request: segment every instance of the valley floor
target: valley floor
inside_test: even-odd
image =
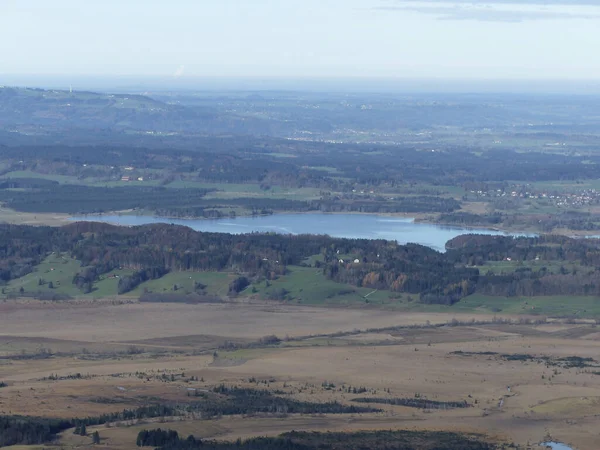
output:
[[[558,321],[505,320],[477,314],[412,313],[357,309],[332,309],[290,306],[248,305],[113,304],[109,301],[48,303],[6,301],[0,304],[0,381],[8,385],[0,389],[0,416],[13,414],[65,418],[94,416],[153,403],[184,403],[191,400],[190,393],[207,391],[221,384],[268,390],[292,399],[321,403],[329,401],[366,407],[355,398],[421,398],[439,402],[466,401],[471,407],[454,409],[427,409],[369,403],[383,412],[362,414],[224,416],[209,420],[188,416],[130,421],[113,426],[88,427],[88,434],[98,429],[104,448],[131,449],[140,430],[159,427],[178,430],[181,435],[230,440],[265,435],[273,436],[291,430],[341,431],[389,429],[444,430],[481,433],[498,442],[513,442],[525,448],[550,437],[581,450],[596,448],[600,414],[600,333],[594,323],[569,324]],[[85,448],[92,440],[66,430],[57,445],[62,448]],[[270,344],[263,336],[275,335],[282,341]]]

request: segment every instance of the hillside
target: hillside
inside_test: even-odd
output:
[[[188,131],[201,132],[209,130],[213,132],[245,132],[245,119],[229,114],[222,114],[209,107],[190,107],[162,102],[143,95],[127,94],[112,94],[91,92],[8,87],[4,86],[0,88],[0,128],[21,133],[36,133],[42,131],[55,131],[71,129],[85,129],[117,131],[127,131],[162,135]],[[251,125],[256,126],[259,121],[253,120]]]
[[[135,298],[153,294],[144,301],[210,302],[236,298],[249,298],[301,304],[342,304],[383,305],[406,308],[451,307],[457,310],[473,310],[578,317],[597,317],[600,288],[597,282],[600,249],[598,241],[552,236],[521,238],[489,236],[463,236],[450,242],[449,251],[443,254],[416,244],[401,245],[383,240],[341,239],[312,235],[287,236],[267,233],[239,235],[197,232],[182,226],[156,224],[129,228],[81,221],[59,228],[0,225],[0,282],[3,298],[29,297],[53,300],[124,295]],[[470,245],[473,241],[481,242],[476,248]]]

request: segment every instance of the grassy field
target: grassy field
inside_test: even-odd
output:
[[[328,166],[308,166],[307,169],[320,171],[325,172],[331,174],[336,174],[341,173],[340,170],[334,167]]]
[[[74,276],[82,270],[81,262],[64,255],[55,254],[50,256],[39,265],[35,267],[34,271],[20,278],[11,281],[4,289],[5,294],[19,294],[22,287],[26,295],[41,293],[47,294],[66,295],[76,298],[95,298],[114,297],[118,295],[118,282],[121,277],[131,275],[134,271],[126,268],[114,270],[100,276],[99,280],[95,282],[91,293],[85,294],[72,283]],[[146,290],[157,293],[168,292],[173,292],[175,284],[182,293],[190,293],[194,291],[194,282],[199,282],[207,285],[206,292],[212,295],[226,296],[228,290],[228,286],[234,276],[228,273],[196,272],[172,272],[159,279],[153,280],[142,283],[134,290],[123,295],[127,297],[138,297]],[[48,285],[52,281],[52,288]]]
[[[101,276],[99,280],[95,282],[91,293],[85,294],[72,283],[74,276],[83,269],[80,262],[65,255],[53,254],[47,258],[30,273],[18,279],[11,280],[5,288],[5,293],[19,294],[22,287],[26,295],[41,293],[59,295],[67,295],[76,298],[93,298],[112,297],[116,296],[119,278],[134,273],[129,269],[116,269]],[[49,282],[53,282],[50,288]]]
[[[0,179],[17,178],[27,178],[44,179],[58,182],[61,184],[81,184],[81,181],[77,177],[73,176],[62,175],[44,174],[32,171],[14,171],[3,174]]]
[[[206,199],[223,199],[246,198],[275,198],[295,200],[307,200],[320,198],[319,194],[320,190],[316,188],[286,188],[274,186],[267,190],[262,190],[258,184],[215,183],[208,183],[184,180],[177,180],[167,185],[166,187],[175,188],[215,189],[217,191],[207,194]]]
[[[160,179],[154,180],[150,180],[126,182],[119,180],[105,180],[95,177],[83,178],[79,178],[75,176],[64,175],[48,174],[31,171],[14,171],[1,175],[0,179],[17,178],[27,178],[42,179],[55,181],[61,184],[80,185],[95,187],[128,187],[143,186],[147,187],[152,186],[158,186],[162,183]]]
[[[454,311],[499,313],[508,314],[517,314],[540,315],[555,317],[563,317],[567,316],[582,317],[600,317],[600,297],[570,296],[550,296],[528,297],[496,297],[474,294],[462,300],[458,303],[451,307]]]
[[[223,296],[227,295],[229,283],[236,277],[232,274],[223,272],[171,272],[159,279],[147,281],[139,286],[134,290],[128,293],[127,296],[133,296],[138,297],[146,290],[156,293],[174,292],[174,286],[177,286],[177,291],[183,293],[190,293],[194,292],[194,283],[197,282],[207,285],[206,292],[212,295]]]
[[[352,306],[411,312],[446,313],[489,313],[539,315],[553,317],[569,317],[592,318],[600,317],[600,297],[585,296],[500,297],[475,294],[465,298],[452,306],[423,304],[418,301],[419,296],[352,286],[328,280],[319,269],[309,267],[289,266],[288,273],[274,280],[255,282],[238,295],[239,299],[248,298],[277,301],[288,304],[322,306]],[[133,274],[131,269],[117,269],[102,275],[94,284],[92,292],[85,294],[72,283],[73,277],[82,270],[81,263],[65,255],[53,254],[36,267],[33,272],[9,282],[3,289],[4,295],[19,295],[22,287],[25,296],[43,294],[61,295],[85,299],[114,298],[118,296],[119,278]],[[161,278],[142,283],[135,289],[122,296],[126,298],[137,298],[145,292],[164,293],[174,292],[185,293],[194,293],[194,283],[203,283],[207,294],[223,297],[228,295],[229,284],[238,275],[226,272],[171,272]],[[489,270],[499,273],[510,273],[522,266],[514,262],[503,261],[480,267],[483,272]],[[544,264],[549,270],[557,273],[560,269],[560,265]],[[538,271],[543,265],[535,261],[530,268]]]
[[[52,358],[17,358],[0,365],[0,379],[9,385],[0,390],[0,412],[48,417],[84,417],[157,403],[184,405],[198,400],[189,395],[190,390],[209,390],[221,384],[265,390],[287,398],[319,403],[335,401],[354,405],[353,398],[421,398],[440,402],[466,401],[469,408],[428,410],[396,405],[380,405],[384,412],[346,415],[288,414],[220,417],[209,420],[190,415],[118,422],[108,426],[88,427],[88,434],[99,430],[102,448],[121,450],[132,449],[140,429],[177,429],[182,435],[231,440],[273,435],[292,430],[336,431],[412,429],[481,432],[492,439],[532,449],[548,435],[577,449],[597,448],[597,429],[600,425],[599,376],[595,375],[599,351],[598,330],[594,324],[555,322],[540,324],[514,323],[469,324],[469,319],[491,320],[493,315],[433,314],[346,308],[325,308],[247,304],[231,305],[113,304],[105,303],[64,305],[0,302],[0,330],[13,355],[22,355],[19,345],[29,354],[33,342],[53,353]],[[273,334],[291,339],[275,345],[226,350],[218,347],[199,349],[193,342],[210,336],[217,342],[242,339],[256,343],[261,337]],[[71,449],[91,448],[91,437],[76,436],[70,429],[60,435],[55,448]],[[556,366],[554,362],[574,355],[595,365],[588,368]],[[425,323],[443,324],[457,317],[464,325],[431,327]],[[528,355],[526,359],[509,360],[504,355]],[[144,350],[132,354],[126,351],[133,346]],[[543,358],[548,364],[534,363],[532,358]],[[82,378],[68,377],[79,372]]]
[[[379,291],[368,288],[359,288],[339,283],[326,279],[321,270],[309,267],[302,267],[292,266],[288,267],[289,273],[275,280],[267,282],[256,283],[245,290],[243,294],[253,294],[265,299],[279,297],[284,289],[286,292],[285,299],[296,303],[308,305],[364,305],[389,304],[392,296],[389,291]],[[397,295],[393,302],[401,302],[401,297]]]
[[[140,181],[136,180],[128,182],[126,182],[119,180],[101,181],[103,180],[96,181],[90,180],[84,183],[87,185],[94,187],[156,187],[161,186],[162,180],[157,179],[153,180],[144,179],[144,181]]]
[[[135,271],[128,269],[116,269],[103,275],[102,275],[99,280],[94,283],[94,289],[91,293],[86,295],[86,297],[102,298],[103,297],[112,297],[118,295],[118,282],[120,277],[131,275]]]
[[[300,304],[315,305],[381,305],[402,303],[402,296],[385,291],[380,291],[367,288],[358,288],[328,280],[319,269],[291,266],[288,274],[271,281],[255,283],[247,288],[240,296],[252,296],[264,299],[272,299],[290,301]],[[33,272],[12,281],[5,287],[5,294],[18,294],[23,287],[25,294],[41,293],[67,295],[73,297],[91,298],[112,297],[117,296],[119,278],[133,274],[133,270],[123,268],[101,275],[99,280],[95,282],[91,293],[85,295],[72,282],[74,276],[82,270],[81,262],[64,255],[53,254],[36,267]],[[205,285],[208,294],[224,297],[228,294],[229,283],[235,278],[236,274],[225,272],[172,272],[160,278],[142,283],[134,290],[123,295],[138,298],[145,291],[159,293],[174,292],[177,285],[177,291],[183,293],[194,293],[194,284],[198,282]],[[274,297],[285,289],[285,296]],[[52,281],[52,289],[48,284]]]
[[[13,292],[18,293],[22,287],[26,293],[41,292],[76,296],[80,291],[72,284],[73,276],[81,270],[81,263],[67,256],[56,254],[50,256],[39,265],[35,267],[34,271],[18,279],[11,280],[6,287],[6,292]],[[49,282],[52,282],[53,288],[49,288]],[[44,280],[44,284],[40,284],[40,280]]]
[[[206,199],[224,199],[224,200],[240,198],[265,198],[282,199],[302,201],[320,199],[320,190],[316,188],[302,188],[288,189],[275,187],[266,191],[256,192],[250,192],[253,190],[243,191],[220,191],[212,192],[206,195]],[[215,189],[220,189],[220,185],[217,184],[213,185]]]
[[[212,199],[259,198],[272,198],[296,200],[307,200],[320,198],[320,190],[316,188],[286,188],[274,186],[267,190],[262,189],[258,184],[209,183],[186,180],[176,180],[164,186],[170,188],[212,189],[216,190],[205,198]],[[29,171],[13,171],[0,176],[0,179],[17,178],[32,178],[56,181],[62,184],[69,184],[84,185],[94,187],[155,187],[164,185],[159,172],[153,174],[157,178],[149,179],[145,175],[143,181],[124,182],[120,180],[107,180],[96,178],[80,178],[73,176],[46,174],[27,170]],[[148,170],[143,169],[143,174],[147,175]]]

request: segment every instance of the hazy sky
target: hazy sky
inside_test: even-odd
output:
[[[410,78],[421,77],[509,79],[600,79],[600,5],[600,0],[495,0],[483,1],[437,0],[403,1],[393,0],[10,0],[0,0],[0,74],[30,74],[178,76],[393,77]]]

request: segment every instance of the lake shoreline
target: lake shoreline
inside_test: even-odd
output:
[[[74,216],[83,221],[101,217],[120,217],[124,216],[135,217],[158,218],[166,220],[199,221],[229,220],[280,216],[285,215],[320,215],[325,214],[333,216],[353,215],[362,216],[374,216],[404,219],[409,220],[416,224],[424,224],[436,226],[458,228],[468,230],[486,230],[497,233],[512,234],[545,235],[558,235],[573,238],[600,238],[600,232],[591,235],[590,231],[566,229],[556,229],[549,233],[532,228],[523,229],[514,227],[488,226],[470,226],[438,221],[435,216],[429,213],[376,213],[354,212],[331,212],[309,211],[303,212],[299,211],[281,212],[263,215],[237,215],[233,217],[225,216],[221,218],[211,218],[188,216],[183,217],[163,216],[157,216],[151,213],[147,213],[131,210],[116,211],[94,214],[74,215],[62,213],[33,213],[21,212],[5,208],[0,208],[0,223],[15,224],[25,224],[37,226],[63,226],[73,222]],[[109,223],[116,225],[123,225],[118,221]]]
[[[323,214],[335,216],[351,215],[366,216],[376,216],[405,219],[410,220],[414,223],[432,225],[437,226],[476,230],[488,230],[493,232],[509,234],[558,235],[573,238],[595,238],[600,235],[600,231],[596,234],[592,234],[588,231],[583,230],[561,229],[556,229],[551,232],[545,232],[535,228],[526,228],[480,225],[465,225],[448,222],[438,221],[436,217],[430,213],[390,213],[348,212],[297,211],[283,211],[270,214],[255,214],[237,215],[233,217],[228,216],[224,216],[220,218],[211,218],[191,216],[183,216],[179,217],[171,216],[160,216],[150,213],[142,213],[131,210],[125,210],[94,214],[86,214],[79,217],[128,216],[158,218],[167,220],[198,221],[232,220],[239,219],[269,217],[287,215],[323,215]],[[66,222],[69,223],[72,219],[67,216]]]
[[[355,239],[369,239],[395,241],[400,244],[413,243],[423,245],[442,252],[446,250],[446,243],[457,236],[465,234],[476,234],[514,236],[532,235],[521,232],[515,233],[472,227],[447,226],[416,221],[414,217],[407,215],[315,213],[276,214],[272,215],[213,219],[187,219],[125,214],[117,215],[92,215],[71,217],[71,221],[99,221],[124,226],[133,226],[154,223],[170,223],[189,227],[197,231],[208,232],[238,234],[276,232],[274,233],[297,235],[301,234],[326,235],[338,238]]]
[[[513,227],[481,226],[464,225],[453,223],[437,221],[430,213],[390,213],[348,212],[295,211],[283,211],[270,214],[253,214],[230,216],[225,216],[218,218],[212,218],[192,216],[159,216],[154,214],[136,213],[132,210],[118,211],[94,214],[87,214],[80,216],[72,216],[67,219],[68,223],[71,222],[73,217],[112,217],[116,216],[143,217],[168,220],[195,221],[210,221],[243,219],[293,215],[322,215],[341,216],[348,215],[369,216],[386,217],[404,219],[416,224],[424,224],[443,227],[457,228],[469,230],[487,230],[493,232],[509,234],[534,234],[538,235],[549,234],[554,234],[563,235],[569,237],[594,237],[575,230],[559,230],[561,232],[545,233],[535,229],[522,229]],[[119,222],[113,224],[119,225]]]

